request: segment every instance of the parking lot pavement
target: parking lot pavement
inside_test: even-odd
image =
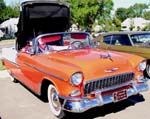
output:
[[[0,72],[0,79],[5,78],[6,78],[10,77],[9,72],[8,74],[7,70],[3,70],[1,71]]]
[[[28,90],[22,85],[19,83],[14,83],[8,78],[0,78],[0,113],[1,119],[56,119],[52,114],[49,109],[48,107],[48,103],[44,102]],[[65,118],[67,119],[131,119],[129,118],[136,119],[150,119],[150,110],[149,112],[150,106],[150,91],[149,91],[141,93],[144,95],[137,95],[132,97],[127,100],[119,102],[114,104],[110,104],[102,107],[93,108],[86,112],[81,114],[70,114]]]
[[[19,83],[15,83],[11,82],[9,78],[4,78],[0,80],[0,115],[2,119],[54,119],[54,117],[51,113],[48,108],[48,104],[42,101],[38,98],[35,96]]]

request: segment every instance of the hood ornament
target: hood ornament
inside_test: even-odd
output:
[[[109,52],[106,54],[102,54],[101,53],[100,58],[107,59],[107,58],[111,60],[111,62],[112,60],[113,62],[112,57]]]
[[[116,67],[114,68],[104,70],[105,72],[110,73],[118,70],[119,68]]]

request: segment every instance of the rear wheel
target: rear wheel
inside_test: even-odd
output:
[[[50,108],[53,114],[59,118],[63,118],[65,115],[64,110],[63,112],[62,107],[58,96],[58,92],[55,86],[51,84],[48,86],[48,92],[47,90],[48,95],[48,99]]]

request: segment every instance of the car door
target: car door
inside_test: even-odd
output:
[[[37,55],[32,55],[29,53],[24,52],[20,52],[18,55],[16,60],[20,67],[21,73],[20,72],[21,76],[20,81],[28,87],[34,91],[38,93],[38,89],[40,85],[40,83],[39,83],[42,78],[43,75],[42,74],[40,71],[40,66],[39,62],[42,62],[40,61],[39,60],[39,59]]]
[[[147,57],[148,53],[149,55],[150,53],[146,48],[140,48],[136,46],[135,47],[130,39],[129,40],[128,34],[122,34],[124,35],[120,34],[111,34],[113,35],[108,35],[107,37],[107,35],[103,37],[100,47],[104,49],[111,50],[113,50],[121,52],[125,52],[134,54],[139,55],[145,57]]]

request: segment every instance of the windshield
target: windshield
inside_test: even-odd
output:
[[[134,45],[135,43],[135,45],[138,44],[136,45],[141,44],[145,43],[143,44],[150,43],[150,33],[145,33],[143,34],[137,34],[131,35],[131,39]]]
[[[89,48],[91,47],[90,42],[89,35],[86,33],[62,33],[60,34],[48,34],[40,36],[37,41],[37,50],[38,48],[37,52],[40,53],[51,52],[58,51],[71,50],[84,49]]]

